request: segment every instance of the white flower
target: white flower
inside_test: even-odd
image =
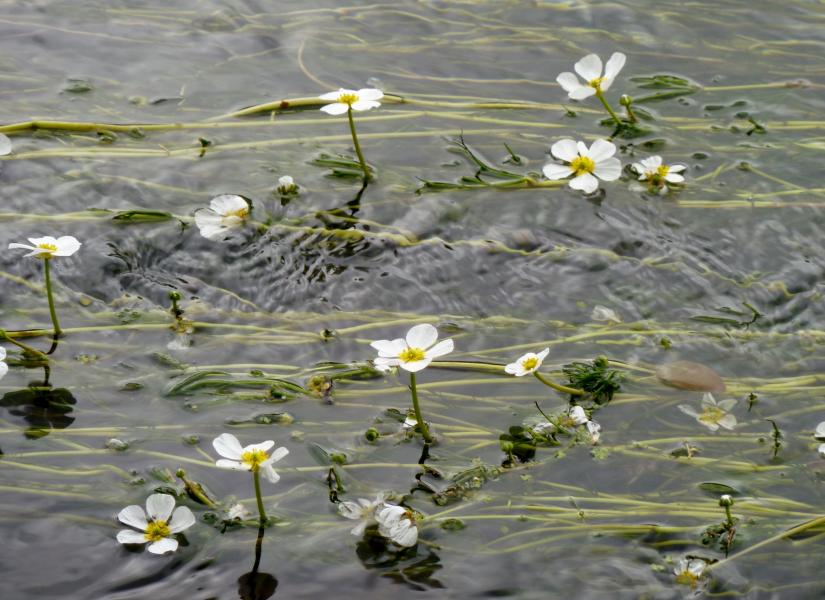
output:
[[[323,100],[332,101],[334,103],[323,106],[320,110],[331,115],[338,115],[346,113],[350,109],[357,111],[363,111],[379,107],[381,103],[377,101],[384,97],[383,91],[372,88],[365,88],[356,91],[342,88],[337,91],[324,94],[319,97]]]
[[[572,407],[568,414],[569,417],[575,425],[582,425],[586,424],[589,420],[584,410],[581,406],[577,405]]]
[[[814,438],[818,440],[825,440],[825,421],[818,423],[814,433]]]
[[[371,347],[378,350],[379,356],[373,362],[380,371],[388,367],[398,366],[410,372],[417,372],[427,367],[433,359],[443,356],[453,351],[454,347],[452,338],[436,343],[439,334],[434,326],[427,324],[420,324],[411,328],[408,332],[405,339],[398,338],[393,340],[380,340],[370,343]]]
[[[216,461],[216,466],[227,469],[253,471],[260,471],[271,483],[276,483],[280,478],[272,466],[273,463],[278,461],[290,452],[284,447],[279,447],[269,456],[268,451],[276,445],[274,441],[268,440],[258,444],[252,444],[242,447],[234,435],[225,432],[213,440],[213,446],[217,453],[225,458]]]
[[[379,534],[404,547],[412,547],[417,543],[418,533],[415,514],[410,510],[405,507],[384,503],[382,507],[377,508],[375,514],[375,518],[379,525]]]
[[[591,314],[591,320],[598,321],[616,323],[621,323],[622,320],[614,310],[601,305],[595,305]]]
[[[688,405],[679,405],[679,409],[686,414],[692,416],[712,431],[717,431],[720,426],[726,429],[733,430],[737,424],[737,418],[729,412],[736,405],[736,399],[731,399],[723,400],[717,403],[714,397],[710,392],[704,394],[702,401],[702,412],[698,413],[694,408]]]
[[[249,215],[250,208],[248,203],[242,196],[225,194],[217,196],[211,200],[209,208],[196,210],[195,217],[195,222],[200,231],[201,235],[211,240],[217,240],[230,229],[240,226]]]
[[[568,416],[569,420],[575,425],[579,426],[584,425],[590,437],[593,444],[595,444],[599,441],[600,437],[601,426],[597,423],[590,420],[582,407],[577,405],[570,409]]]
[[[543,167],[543,173],[549,180],[558,180],[573,176],[569,183],[571,188],[589,193],[593,192],[599,187],[598,179],[605,181],[612,181],[618,179],[621,173],[621,162],[616,158],[612,158],[616,150],[615,144],[598,138],[588,149],[584,142],[577,142],[571,139],[562,139],[551,146],[551,153],[555,158],[569,164],[549,163]]]
[[[4,361],[6,357],[6,351],[4,347],[0,347],[0,380],[4,377],[8,371],[8,365]]]
[[[53,257],[65,257],[73,255],[80,247],[81,243],[75,238],[71,236],[63,236],[56,238],[49,236],[38,238],[27,238],[32,246],[19,243],[10,243],[8,247],[10,249],[18,248],[32,250],[24,256],[35,256],[38,258],[49,259]]]
[[[10,139],[4,134],[0,134],[0,156],[9,155],[12,151],[12,144]]]
[[[230,521],[239,520],[243,520],[250,515],[250,511],[244,507],[241,503],[234,503],[226,512],[226,520]]]
[[[150,495],[146,501],[146,510],[137,505],[130,505],[119,512],[118,518],[121,522],[140,531],[122,530],[117,534],[117,541],[123,544],[138,544],[149,543],[148,551],[155,554],[162,554],[175,551],[179,544],[172,536],[190,527],[195,524],[195,517],[189,508],[182,506],[175,508],[175,499],[172,495],[158,493]]]
[[[666,183],[680,183],[684,182],[684,177],[678,174],[686,169],[686,165],[674,165],[670,166],[663,164],[661,156],[651,156],[636,163],[633,163],[631,167],[640,176],[637,178],[641,181],[647,181],[652,185],[658,187],[665,186]]]
[[[283,195],[293,194],[297,192],[298,188],[297,184],[295,184],[294,180],[290,175],[285,175],[278,178],[278,183],[277,192]]]
[[[506,373],[519,377],[535,372],[541,365],[544,359],[549,354],[549,348],[546,348],[538,353],[527,353],[522,356],[515,362],[507,364],[504,368]]]
[[[574,66],[575,71],[586,81],[582,84],[574,73],[566,72],[559,74],[556,80],[568,94],[571,99],[581,100],[600,92],[607,91],[625,64],[626,56],[622,53],[616,52],[609,58],[602,75],[602,60],[595,54],[590,54],[578,61]]]
[[[825,444],[820,444],[818,447],[818,453],[821,458],[825,458]]]
[[[704,570],[706,567],[706,562],[700,559],[694,559],[682,558],[674,570],[676,577],[676,582],[682,584],[688,585],[691,587],[695,587],[701,578]]]
[[[348,519],[361,521],[350,532],[356,536],[361,536],[368,526],[376,522],[375,517],[376,509],[384,505],[385,494],[378,494],[374,500],[360,499],[356,502],[350,501],[343,501],[338,504],[338,510],[339,514]]]

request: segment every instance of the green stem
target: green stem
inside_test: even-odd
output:
[[[579,389],[566,386],[556,383],[546,378],[537,371],[532,372],[536,378],[543,383],[551,388],[560,392],[572,395],[579,396],[586,394],[584,391]]]
[[[7,341],[17,346],[26,352],[38,357],[43,360],[48,361],[48,357],[42,352],[33,348],[26,344],[18,341],[8,335],[4,330],[0,330],[0,340]]]
[[[597,88],[596,92],[596,96],[601,102],[612,118],[613,118],[617,125],[621,125],[622,123],[621,119],[617,115],[606,100],[601,90]]]
[[[354,123],[352,107],[350,106],[347,113],[349,122],[350,129],[355,150],[364,174],[365,181],[369,181],[371,177],[358,140]]]
[[[260,472],[258,468],[253,469],[253,478],[255,490],[256,500],[260,518],[260,522],[262,526],[266,523],[267,519],[263,504],[260,486]]]
[[[50,258],[44,258],[44,266],[45,282],[48,301],[51,318],[54,330],[55,337],[60,336],[62,332],[59,323],[55,308],[50,273]]]
[[[734,521],[731,512],[729,505],[724,507],[726,514],[727,522],[728,526],[732,527],[734,525]]]
[[[412,371],[410,374],[410,388],[415,416],[425,442],[431,444],[433,440],[427,425],[422,416],[419,403],[416,385],[416,375]]]

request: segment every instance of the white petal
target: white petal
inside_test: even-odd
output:
[[[427,358],[434,359],[443,356],[453,351],[454,347],[453,341],[452,339],[448,339],[440,342],[435,345],[424,353]]]
[[[563,72],[558,75],[556,80],[559,84],[565,91],[569,93],[578,88],[583,86],[582,85],[576,75],[570,72]]]
[[[213,446],[215,450],[219,455],[229,459],[238,460],[240,459],[243,453],[243,449],[238,440],[233,434],[228,433],[224,433],[213,440]]]
[[[363,535],[365,530],[369,523],[365,520],[363,520],[350,530],[351,534],[359,537]]]
[[[596,139],[589,148],[588,155],[591,159],[597,163],[613,156],[616,151],[616,146],[612,143],[603,139]]]
[[[542,170],[546,178],[550,180],[556,180],[563,179],[574,173],[573,169],[568,166],[555,163],[550,163],[545,165]]]
[[[146,513],[149,519],[155,521],[161,520],[167,522],[175,506],[175,498],[169,494],[157,493],[149,496],[146,501]]]
[[[422,370],[428,366],[432,360],[431,358],[426,358],[418,361],[406,362],[407,363],[399,361],[398,366],[405,370],[409,372],[417,372]]]
[[[591,193],[598,189],[598,179],[589,173],[585,173],[570,180],[569,185],[572,189],[580,190],[586,193]]]
[[[728,414],[718,420],[718,425],[725,428],[729,430],[733,430],[737,424],[737,420],[735,416],[731,414]]]
[[[6,350],[4,347],[0,346],[0,361],[4,360],[6,358],[7,354]]]
[[[581,406],[575,405],[569,412],[569,416],[573,421],[577,425],[581,425],[587,423],[589,419],[588,418],[584,410]]]
[[[49,236],[45,236],[38,238],[28,238],[29,242],[33,244],[36,247],[42,245],[40,244],[47,245],[52,245],[57,246],[57,239],[53,237]]]
[[[326,93],[320,96],[319,95],[319,99],[327,101],[337,101],[342,94],[350,92],[351,94],[352,90],[347,90],[340,88],[339,90],[331,92]]]
[[[267,480],[272,483],[276,483],[280,480],[280,476],[278,474],[270,464],[261,464],[260,471]]]
[[[359,503],[350,501],[343,501],[338,503],[337,509],[339,514],[344,517],[350,519],[360,519],[363,513],[362,508],[363,508]]]
[[[577,62],[574,66],[574,69],[587,83],[602,76],[602,60],[595,54],[589,54]]]
[[[596,305],[593,310],[590,318],[595,321],[601,321],[621,323],[621,320],[614,310],[601,305]]]
[[[612,83],[612,82],[622,69],[624,67],[626,60],[626,55],[617,51],[611,55],[605,66],[605,80],[602,85],[602,89],[606,91]]]
[[[684,182],[685,179],[681,174],[669,172],[664,178],[666,182],[673,183],[679,183]]]
[[[662,156],[654,155],[641,160],[642,167],[641,171],[656,171],[662,163]]]
[[[0,134],[0,156],[9,155],[12,151],[12,144],[10,139],[4,134]]]
[[[819,454],[821,458],[825,458],[825,444],[820,444],[818,447],[818,454]]]
[[[404,547],[412,547],[417,543],[418,533],[418,528],[406,519],[404,519],[397,527],[393,529],[390,538],[397,544]],[[406,523],[411,523],[408,525],[403,525]]]
[[[273,451],[273,452],[270,456],[267,462],[272,463],[280,461],[284,457],[289,454],[289,450],[284,447],[280,447]]]
[[[377,108],[381,106],[380,102],[368,100],[358,100],[351,105],[354,111],[363,111],[368,110],[373,108]]]
[[[702,406],[717,406],[717,403],[713,394],[709,392],[704,392],[702,400]]]
[[[436,328],[429,324],[419,324],[411,328],[406,335],[406,343],[411,348],[419,348],[424,349],[428,348],[434,344],[439,336]]]
[[[143,544],[147,542],[146,538],[144,533],[139,532],[130,530],[120,530],[117,535],[117,541],[122,544]]]
[[[37,251],[37,249],[32,246],[27,245],[20,243],[11,243],[8,245],[8,249],[20,249],[33,250]]]
[[[224,216],[243,210],[248,210],[249,206],[246,200],[240,196],[232,194],[224,194],[215,197],[210,202],[210,208],[219,215]]]
[[[390,368],[399,366],[401,363],[400,359],[394,358],[379,357],[372,360],[375,367],[376,368],[383,371],[387,371],[391,369]]]
[[[147,548],[148,551],[154,554],[163,554],[169,552],[174,552],[178,547],[178,543],[176,540],[169,538],[164,538],[151,544]]]
[[[255,444],[250,444],[243,448],[243,453],[252,452],[257,450],[266,453],[274,446],[275,442],[272,440],[268,440],[261,443]]]
[[[521,363],[521,358],[519,361],[512,363],[507,364],[504,369],[506,373],[519,377],[523,376],[527,374],[527,372],[524,368]]]
[[[549,348],[545,348],[536,355],[539,360],[539,366],[547,356],[549,353]]]
[[[378,351],[379,357],[390,358],[396,358],[407,346],[403,338],[398,338],[393,340],[378,340],[371,343],[370,346]]]
[[[596,94],[595,88],[588,86],[582,86],[580,87],[570,92],[569,92],[568,96],[572,99],[577,100],[582,100]]]
[[[55,244],[58,248],[54,253],[55,256],[70,256],[76,252],[80,248],[81,244],[77,239],[72,236],[62,236],[56,240]]]
[[[279,186],[284,187],[291,187],[295,185],[292,177],[288,175],[283,176],[279,177],[278,182]]]
[[[679,164],[675,164],[669,167],[669,171],[672,173],[679,173],[683,171],[687,168],[686,165]]]
[[[678,407],[680,411],[690,416],[698,419],[700,415],[694,408],[688,405],[679,405]]]
[[[364,88],[357,91],[357,93],[359,100],[372,101],[376,101],[381,99],[384,97],[384,93],[380,90],[375,88]]]
[[[8,370],[8,365],[4,362],[0,361],[0,379],[1,379],[7,374]]]
[[[331,115],[338,115],[346,113],[349,109],[349,105],[342,103],[335,103],[327,105],[320,108],[321,111]]]
[[[196,521],[195,517],[190,509],[184,506],[180,506],[175,509],[168,524],[170,529],[171,533],[178,533],[194,525]]]
[[[575,141],[571,139],[562,139],[553,144],[551,148],[551,152],[554,157],[565,162],[572,162],[578,155],[578,147]]]
[[[609,158],[599,162],[597,162],[594,169],[593,174],[604,181],[612,181],[618,179],[621,174],[621,163],[619,159],[615,158]]]
[[[252,469],[249,465],[234,460],[224,459],[220,459],[215,462],[217,467],[226,469],[248,471]]]
[[[818,424],[814,433],[814,437],[817,439],[825,439],[825,421],[823,421]]]
[[[130,505],[121,510],[118,516],[118,520],[123,523],[144,532],[148,526],[148,522],[143,507],[136,505]]]
[[[726,399],[718,402],[717,405],[718,407],[725,411],[730,411],[735,407],[737,403],[737,399]]]

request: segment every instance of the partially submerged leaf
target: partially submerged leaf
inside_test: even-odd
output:
[[[122,224],[168,221],[174,218],[172,214],[164,211],[144,210],[128,210],[117,212],[111,219],[117,223]]]
[[[701,364],[689,361],[676,361],[660,365],[656,371],[657,378],[666,385],[679,389],[694,391],[703,391],[719,393],[726,391],[726,385],[720,376],[711,368]]]

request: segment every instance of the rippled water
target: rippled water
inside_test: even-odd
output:
[[[702,586],[710,597],[811,598],[822,595],[822,529],[747,549],[822,514],[821,464],[812,432],[821,418],[823,320],[822,187],[825,6],[817,1],[633,2],[412,2],[343,4],[334,2],[78,2],[0,2],[0,123],[9,124],[41,119],[100,124],[87,130],[7,129],[15,151],[1,161],[0,243],[42,235],[74,235],[84,243],[80,253],[53,263],[59,314],[67,333],[52,356],[49,399],[15,392],[43,379],[43,369],[15,364],[0,384],[0,519],[2,598],[237,598],[240,578],[254,568],[256,527],[221,530],[203,521],[206,507],[182,498],[201,520],[177,554],[162,557],[126,549],[115,542],[117,511],[158,489],[183,490],[173,472],[181,467],[222,503],[235,496],[253,511],[256,503],[247,476],[213,468],[212,437],[230,430],[246,443],[271,438],[289,448],[278,485],[265,484],[266,505],[279,522],[265,532],[259,571],[277,579],[277,597],[612,598],[683,598],[693,591],[673,581],[672,569],[682,556],[725,557],[700,543],[703,529],[723,519],[714,482],[734,488],[739,534],[731,556]],[[568,401],[531,380],[506,378],[496,372],[429,368],[419,377],[422,402],[441,439],[428,463],[448,476],[483,465],[488,481],[441,507],[421,488],[407,502],[426,516],[417,548],[399,553],[357,540],[328,498],[329,452],[346,454],[346,465],[336,467],[348,498],[416,489],[421,444],[404,438],[385,410],[410,405],[404,375],[340,381],[329,403],[313,396],[269,394],[269,385],[242,387],[261,374],[303,384],[327,362],[360,363],[374,356],[370,340],[399,337],[415,322],[431,322],[456,341],[452,360],[504,363],[549,345],[548,372],[561,380],[560,365],[601,355],[631,366],[623,391],[597,414],[603,429],[599,447],[539,448],[533,461],[504,469],[498,435],[536,415],[534,401],[553,411]],[[627,65],[607,97],[648,95],[631,77],[671,73],[696,83],[696,93],[641,105],[652,117],[645,137],[616,140],[624,164],[654,153],[688,165],[686,189],[659,199],[638,193],[627,176],[594,201],[566,188],[451,190],[416,194],[422,180],[455,181],[476,171],[451,143],[462,133],[468,146],[498,168],[539,173],[556,139],[609,136],[596,100],[571,104],[554,79],[589,51],[605,57],[618,50],[629,55]],[[369,84],[405,99],[357,116],[362,145],[379,176],[359,195],[359,180],[335,177],[311,162],[323,153],[351,153],[346,121],[311,110],[238,118],[225,115],[252,105]],[[651,369],[674,359],[709,364],[724,377],[739,425],[733,431],[710,432],[677,407],[700,404],[701,394],[662,386]],[[42,263],[5,251],[0,258],[0,323],[7,331],[48,328],[49,316],[42,286]],[[192,213],[220,193],[244,194],[268,229],[247,228],[227,244],[205,240],[191,224]],[[172,289],[195,326],[191,348],[177,348],[168,309]],[[200,387],[180,396],[168,393],[188,375],[203,370],[221,371],[237,385]],[[175,219],[118,225],[111,210],[166,210]],[[273,191],[280,175],[292,174],[303,192],[284,205]],[[610,325],[590,319],[597,304],[616,310],[623,322]],[[362,434],[375,422],[388,435],[369,445]],[[785,436],[775,458],[769,418]],[[670,453],[687,442],[700,452],[690,459]],[[440,526],[450,517],[466,526],[457,532]],[[522,166],[509,165],[506,145],[521,158]],[[47,349],[50,338],[34,336],[27,343]],[[154,131],[148,124],[183,124]]]

